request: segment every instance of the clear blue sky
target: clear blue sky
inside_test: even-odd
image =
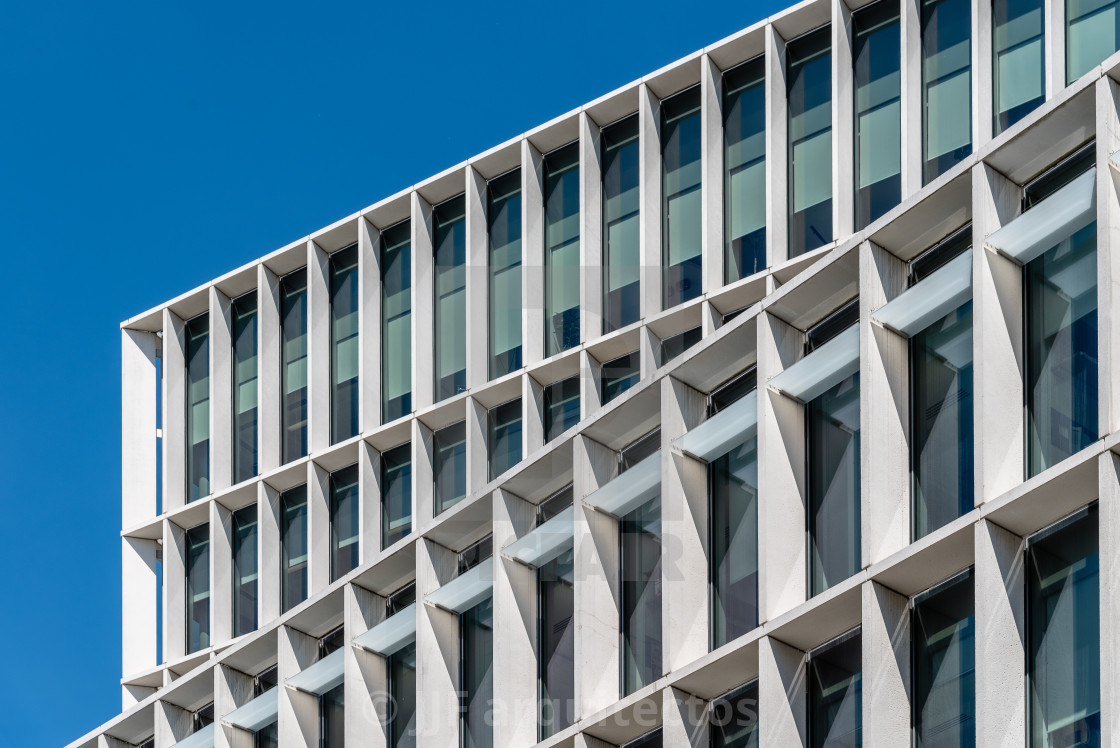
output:
[[[115,715],[120,707],[119,322],[748,25],[789,3],[710,0],[702,4],[652,2],[474,3],[256,3],[6,0],[0,59],[0,223],[5,286],[0,303],[6,343],[0,344],[0,390],[7,396],[0,438],[0,566],[6,579],[0,613],[0,747],[63,746]]]

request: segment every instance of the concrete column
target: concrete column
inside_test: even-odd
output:
[[[671,377],[661,379],[661,487],[663,618],[663,666],[666,672],[672,672],[701,657],[709,651],[710,633],[710,610],[708,585],[699,582],[708,578],[708,536],[709,514],[707,464],[673,449],[672,442],[704,420],[707,401],[706,395]]]
[[[901,99],[901,197],[903,201],[921,189],[923,180],[922,170],[923,164],[923,136],[922,113],[923,107],[922,74],[921,23],[920,0],[900,0],[901,79],[900,91]]]
[[[181,658],[186,654],[185,594],[186,548],[184,529],[165,519],[163,530],[163,635],[162,646],[165,661],[172,662]]]
[[[312,598],[330,584],[330,473],[312,461],[308,461],[307,466],[308,576],[308,599]]]
[[[1050,99],[1066,85],[1066,61],[1065,46],[1066,38],[1065,15],[1065,0],[1044,0],[1043,7],[1044,16],[1045,72],[1045,99]]]
[[[466,429],[467,491],[468,497],[481,490],[489,481],[488,409],[473,398],[467,399]]]
[[[662,691],[663,702],[662,717],[662,745],[666,748],[706,748],[710,745],[708,711],[708,703],[701,698],[669,686]]]
[[[759,588],[760,622],[770,621],[806,600],[806,547],[805,442],[804,405],[766,386],[768,381],[798,359],[801,353],[803,333],[764,311],[758,318],[758,418],[759,494],[768,498],[759,504]]]
[[[211,618],[211,642],[218,645],[227,642],[233,637],[233,527],[232,512],[215,500],[210,505],[210,555],[211,577],[210,602]]]
[[[359,564],[364,565],[368,564],[380,555],[382,540],[381,518],[382,508],[382,491],[380,482],[381,472],[381,454],[364,440],[358,443],[359,503],[359,525],[360,529],[359,548]]]
[[[428,527],[435,515],[434,484],[434,448],[432,432],[415,418],[412,422],[412,439],[411,443],[412,465],[413,513],[413,528]]]
[[[258,612],[260,622],[275,620],[281,613],[281,578],[280,527],[281,516],[279,492],[261,480],[258,484]]]
[[[892,748],[909,744],[911,724],[910,689],[911,680],[910,667],[911,652],[909,602],[907,598],[873,581],[867,581],[862,586],[862,634],[863,742],[869,748]]]
[[[1100,666],[1102,747],[1114,748],[1120,745],[1120,657],[1120,586],[1116,580],[1120,580],[1120,459],[1113,452],[1106,452],[1099,457],[1098,467],[1099,485],[1099,568],[1100,590]]]
[[[1025,583],[1022,539],[987,520],[980,520],[975,527],[975,618],[976,622],[975,659],[977,745],[997,747],[1021,746],[1026,729],[1025,626]]]
[[[640,377],[643,382],[652,376],[662,363],[660,353],[660,341],[648,326],[644,326],[639,329],[639,365]]]
[[[186,356],[184,334],[184,322],[168,309],[164,309],[163,315],[162,360],[163,384],[162,411],[162,450],[163,470],[162,511],[165,513],[183,506],[186,501],[186,417]]]
[[[155,540],[121,537],[122,565],[122,675],[127,676],[153,668],[157,665],[157,592],[160,581],[157,575],[157,556],[160,546]]]
[[[316,748],[319,744],[319,714],[317,697],[282,685],[278,689],[278,731],[281,748]],[[280,625],[278,633],[278,680],[281,684],[316,662],[318,658],[318,640],[286,625]]]
[[[412,277],[410,327],[412,346],[412,392],[411,396],[413,411],[419,411],[434,403],[434,260],[432,207],[417,192],[411,194],[411,273]]]
[[[466,385],[468,389],[481,385],[489,380],[489,308],[488,293],[489,285],[488,240],[486,209],[487,182],[473,167],[467,167],[465,175],[466,195],[466,347]]]
[[[210,435],[209,440],[211,493],[216,493],[231,486],[233,482],[232,454],[233,450],[233,373],[232,324],[230,299],[212,285],[209,290],[209,354],[210,370],[209,379]]]
[[[359,278],[359,432],[369,431],[382,423],[381,407],[382,399],[381,365],[382,357],[382,293],[380,255],[380,231],[363,217],[359,222],[358,274]]]
[[[420,601],[455,576],[457,558],[455,553],[425,538],[420,538],[416,543],[417,651],[417,699],[416,720],[418,748],[441,748],[458,745],[459,737],[459,623],[456,615]]]
[[[192,719],[191,713],[175,705],[165,701],[157,700],[154,705],[155,725],[155,748],[170,748],[180,741],[190,736]]]
[[[587,114],[581,112],[579,116],[580,184],[580,225],[581,341],[586,341],[599,337],[603,332],[603,271],[602,202],[600,128]]]
[[[651,317],[662,309],[662,215],[660,128],[660,101],[644,82],[639,86],[638,97],[639,139],[639,193],[640,213],[639,217],[640,251],[640,316],[644,319]]]
[[[372,748],[386,748],[388,738],[387,659],[349,643],[384,619],[385,599],[352,583],[344,587],[344,613],[346,640],[344,669],[345,745],[363,745]]]
[[[855,175],[854,158],[855,129],[854,122],[854,95],[853,54],[851,30],[851,12],[843,0],[831,0],[832,14],[831,34],[832,52],[832,107],[833,166],[832,173],[833,238],[849,236],[854,230],[855,201],[854,196]]]
[[[258,268],[258,351],[258,463],[260,472],[265,473],[280,466],[281,452],[281,398],[279,277],[262,264]]]
[[[522,381],[523,422],[522,426],[523,446],[523,456],[529,456],[545,445],[544,424],[544,408],[543,395],[544,389],[530,374],[524,374]]]
[[[501,555],[500,549],[531,531],[535,527],[536,506],[504,490],[500,489],[493,493],[493,541],[495,552],[493,597],[495,630],[500,634],[494,637],[494,699],[495,707],[494,748],[515,748],[534,744],[537,740],[538,710],[538,687],[537,668],[530,665],[539,662],[539,644],[537,640],[537,582],[535,570]]]
[[[214,725],[215,748],[254,748],[254,737],[252,733],[223,723],[224,717],[253,699],[253,677],[219,663],[213,667],[214,679]]]
[[[544,161],[542,155],[527,139],[522,141],[521,156],[522,234],[522,359],[524,366],[530,366],[545,358],[545,310],[546,288],[545,255]]]
[[[621,691],[619,648],[619,566],[618,525],[614,518],[585,507],[582,500],[610,480],[617,472],[617,458],[615,452],[583,436],[576,436],[573,445],[574,561],[575,571],[574,616],[577,633],[575,643],[575,696],[577,720],[595,713],[618,700]]]
[[[1097,198],[1097,239],[1098,347],[1099,433],[1108,434],[1120,430],[1120,324],[1116,321],[1120,308],[1120,260],[1115,256],[1120,244],[1120,198],[1117,186],[1117,175],[1109,164],[1110,156],[1120,149],[1120,119],[1117,112],[1120,107],[1120,86],[1109,77],[1105,76],[1096,81],[1097,124],[1096,130]]]
[[[985,247],[986,238],[1018,214],[1020,188],[983,162],[973,168],[973,313],[975,408],[975,469],[977,505],[1003,493],[1022,482],[1024,476],[1023,347],[1022,266]]]
[[[807,723],[807,675],[804,653],[768,636],[763,636],[759,642],[759,745],[789,747],[807,745],[808,730]]]
[[[766,113],[766,164],[767,266],[771,267],[785,261],[788,257],[788,106],[786,96],[786,44],[772,24],[765,26],[765,52],[766,58],[765,81]]]
[[[724,154],[722,98],[721,93],[722,73],[706,53],[701,58],[701,154],[702,182],[702,221],[703,293],[709,293],[723,286],[725,276],[724,227]]]
[[[992,139],[994,127],[993,78],[992,10],[991,3],[975,2],[970,4],[972,17],[971,61],[972,111],[972,151],[975,152]]]
[[[579,353],[580,361],[580,386],[581,420],[600,409],[602,405],[601,392],[599,385],[601,374],[601,365],[590,353],[585,350]]]
[[[860,246],[860,370],[861,490],[862,562],[865,567],[882,560],[909,545],[911,532],[910,511],[909,410],[908,339],[871,321],[872,314],[906,289],[907,264],[868,241]]]
[[[135,330],[121,329],[122,411],[122,485],[122,527],[130,527],[157,515],[157,459],[156,440],[158,426],[156,418],[157,388],[162,385],[157,379],[157,350],[159,342],[155,333]]]
[[[307,252],[308,385],[307,389],[308,409],[308,450],[311,455],[330,447],[331,438],[330,429],[332,397],[330,358],[330,314],[329,255],[313,241],[309,241]]]

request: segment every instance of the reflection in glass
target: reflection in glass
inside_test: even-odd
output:
[[[491,713],[491,702],[493,698],[493,608],[492,599],[488,597],[460,616],[461,659],[460,663],[461,705],[461,748],[490,748],[493,744],[493,717]]]
[[[604,278],[604,334],[638,321],[640,315],[639,276],[640,263],[639,246],[639,131],[637,114],[602,129],[602,178]]]
[[[232,513],[233,561],[233,635],[236,637],[256,630],[258,621],[258,528],[256,503],[250,505]]]
[[[307,569],[308,555],[307,532],[307,505],[306,484],[284,491],[280,496],[281,512],[281,594],[282,612],[286,612],[307,598]]]
[[[387,229],[381,233],[382,331],[382,422],[387,423],[411,413],[411,223],[406,221]]]
[[[840,382],[806,405],[808,443],[809,545],[810,596],[817,595],[857,572],[861,566],[859,378],[858,372]]]
[[[554,383],[543,388],[543,401],[545,442],[550,441],[561,434],[580,420],[580,382],[578,375]]]
[[[1044,0],[993,0],[992,11],[993,35],[994,133],[998,134],[1020,120],[1045,100]]]
[[[344,744],[344,684],[340,684],[320,696],[320,723],[321,729],[320,748],[343,748]]]
[[[357,567],[359,550],[359,509],[358,466],[355,464],[331,473],[330,478],[330,527],[331,557],[331,582],[335,581]]]
[[[759,723],[758,719],[759,705],[758,680],[755,680],[740,687],[712,702],[710,713],[711,748],[759,748]]]
[[[916,748],[972,748],[976,743],[975,710],[975,632],[973,580],[971,572],[966,572],[914,598],[911,627],[913,640],[914,730]]]
[[[489,378],[494,379],[521,368],[522,253],[521,248],[522,217],[521,212],[521,171],[517,169],[488,182],[486,187],[489,260],[489,331],[490,351]]]
[[[787,89],[789,117],[789,198],[790,204],[789,257],[794,257],[831,242],[833,238],[832,207],[832,124],[830,27],[825,26],[790,42],[787,46]]]
[[[713,629],[713,646],[718,647],[754,629],[758,623],[758,489],[757,436],[753,437],[709,464],[711,507],[711,569]]]
[[[412,516],[411,453],[411,443],[406,443],[383,452],[381,457],[382,523],[382,548],[387,548],[410,533]]]
[[[857,748],[862,745],[862,693],[861,638],[858,630],[809,653],[809,748]]]
[[[1029,748],[1051,748],[1055,746],[1094,748],[1101,746],[1099,541],[1097,504],[1028,539],[1027,568],[1027,629],[1029,640],[1027,654]]]
[[[390,698],[388,720],[388,747],[393,748],[416,748],[416,645],[413,641],[387,658],[388,688]]]
[[[548,357],[578,345],[580,338],[580,221],[579,144],[577,140],[544,156],[545,243],[546,280],[545,285],[545,356]]]
[[[358,434],[358,362],[359,358],[358,317],[358,248],[355,244],[331,255],[329,259],[331,362],[331,444],[337,443]]]
[[[439,514],[452,506],[466,496],[466,436],[465,421],[461,421],[433,432],[433,437],[435,496],[435,514]]]
[[[280,282],[281,342],[282,359],[281,378],[281,436],[282,462],[286,463],[300,458],[308,454],[307,443],[307,301],[306,269],[300,269],[283,277]]]
[[[262,728],[254,734],[254,748],[279,748],[278,727],[278,723],[274,722],[271,724]]]
[[[434,207],[433,214],[435,262],[435,385],[437,402],[464,391],[466,387],[465,351],[466,337],[465,257],[466,253],[465,198],[460,195]]]
[[[1102,62],[1120,48],[1120,3],[1115,0],[1065,0],[1066,36],[1067,84],[1071,83]]]
[[[540,739],[547,738],[574,723],[574,647],[575,629],[573,617],[574,611],[574,568],[573,551],[569,550],[538,569],[538,595],[541,639],[540,684],[541,700]]]
[[[652,682],[663,674],[661,648],[662,622],[661,510],[660,498],[654,498],[620,519],[621,606],[622,614],[622,694],[627,695]]]
[[[186,551],[187,652],[188,654],[210,647],[210,568],[209,524],[201,524],[185,532]]]
[[[665,365],[682,354],[689,348],[702,340],[702,327],[698,326],[666,338],[660,342],[660,365]]]
[[[663,252],[663,308],[667,309],[699,296],[702,290],[702,263],[701,240],[702,194],[700,89],[699,85],[661,101]]]
[[[258,375],[257,352],[257,329],[258,325],[256,292],[251,292],[235,299],[231,304],[233,359],[233,480],[235,484],[254,477],[258,473],[257,440]]]
[[[186,348],[187,399],[186,406],[186,444],[187,503],[210,494],[209,471],[209,432],[210,424],[209,401],[209,336],[208,314],[202,314],[187,322],[184,329]]]
[[[901,195],[901,95],[899,6],[897,0],[882,0],[852,13],[855,98],[856,157],[856,229],[862,229],[899,203]]]
[[[491,481],[521,461],[522,455],[522,402],[519,398],[493,408],[488,412],[489,458],[489,472]]]
[[[971,13],[969,0],[922,0],[922,47],[924,164],[923,169],[923,184],[927,184],[971,153],[971,86],[970,69]]]
[[[765,138],[765,59],[761,56],[724,72],[722,80],[724,121],[726,242],[725,282],[729,283],[763,270],[766,266],[766,181]]]
[[[639,350],[601,364],[601,385],[602,389],[601,398],[604,405],[627,390],[638,382],[640,374]]]

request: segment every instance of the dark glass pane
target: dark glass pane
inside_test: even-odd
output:
[[[751,682],[712,702],[710,714],[710,731],[712,748],[759,748],[759,729],[758,713],[759,707],[758,680]]]
[[[209,524],[203,524],[186,531],[186,564],[187,654],[208,648],[210,644],[210,567]]]
[[[998,134],[1021,119],[1045,100],[1044,0],[993,0],[992,11],[993,37],[994,133]]]
[[[621,602],[622,620],[623,695],[627,695],[659,678],[662,674],[661,638],[662,634],[661,529],[660,499],[654,499],[620,519]]]
[[[603,236],[604,268],[604,333],[618,329],[637,321],[640,315],[639,196],[639,138],[638,117],[634,115],[603,129],[601,134],[602,162]]]
[[[322,695],[320,699],[320,723],[322,734],[320,740],[320,748],[343,748],[345,735],[344,720],[344,684],[340,684]]]
[[[358,466],[355,464],[332,473],[330,477],[331,551],[331,581],[338,579],[357,567],[359,556],[359,503]]]
[[[709,415],[713,415],[723,410],[752,392],[756,390],[757,380],[757,373],[755,367],[751,368],[737,375],[712,392],[709,397]]]
[[[975,625],[972,575],[968,573],[915,598],[912,615],[914,707],[915,748],[973,748],[976,744],[975,707]]]
[[[928,183],[971,154],[971,79],[970,75],[971,11],[969,0],[922,0],[923,144],[923,183]]]
[[[901,96],[899,3],[895,0],[881,0],[877,3],[852,13],[855,99],[856,229],[862,229],[899,203],[901,196]]]
[[[913,473],[913,538],[918,539],[972,510],[974,484],[972,304],[970,300],[912,337],[910,343],[912,381]]]
[[[233,636],[239,636],[256,630],[258,622],[258,525],[256,504],[252,504],[233,513],[233,595]]]
[[[203,314],[187,322],[184,331],[186,346],[186,389],[187,393],[186,410],[186,446],[187,502],[191,502],[210,494],[209,471],[209,435],[210,425],[209,402],[209,339],[208,314]]]
[[[809,662],[809,748],[857,748],[862,745],[861,638],[855,633],[810,654]]]
[[[282,278],[280,282],[282,368],[281,373],[281,432],[282,462],[286,463],[300,458],[308,454],[307,443],[307,302],[306,269],[301,269]]]
[[[1028,540],[1028,646],[1027,655],[1029,744],[1031,748],[1050,748],[1057,746],[1076,748],[1097,748],[1101,745],[1099,539],[1097,506],[1093,505],[1069,520]]]
[[[490,748],[493,744],[493,719],[491,702],[493,698],[493,608],[491,599],[487,598],[460,616],[461,656],[461,668],[460,679],[463,702],[461,706],[461,748]]]
[[[519,398],[491,409],[488,413],[489,447],[489,472],[491,481],[521,461],[522,457],[522,402]]]
[[[697,297],[702,291],[702,192],[700,86],[695,86],[661,102],[661,124],[662,160],[663,308],[667,309]]]
[[[466,468],[465,421],[461,421],[433,432],[435,499],[436,515],[446,510],[466,496]]]
[[[661,341],[661,365],[665,365],[683,353],[703,338],[702,327],[698,326]]]
[[[489,375],[491,380],[521,368],[522,253],[521,173],[518,169],[490,181],[487,186],[487,210],[489,253],[489,332],[490,352]]]
[[[356,244],[331,254],[329,261],[331,340],[331,444],[353,437],[358,433],[358,365],[360,354],[359,348],[358,301],[359,296],[358,279],[358,248]]]
[[[1071,83],[1101,63],[1120,48],[1120,4],[1115,0],[1066,0],[1065,8],[1066,30],[1067,84]]]
[[[391,655],[387,660],[388,684],[390,699],[388,717],[388,744],[390,748],[415,748],[417,743],[416,734],[416,644],[411,643]]]
[[[545,302],[545,356],[550,356],[578,345],[580,338],[580,203],[579,143],[576,141],[546,155],[544,159],[544,181],[546,261]]]
[[[602,364],[601,371],[602,401],[604,405],[637,383],[640,375],[640,366],[639,351],[628,354]]]
[[[713,646],[718,647],[754,629],[758,624],[758,480],[757,437],[752,438],[711,463],[709,469],[711,488],[711,568],[713,628]]]
[[[411,409],[411,224],[406,221],[385,230],[381,235],[382,325],[382,422],[387,423],[409,414]]]
[[[307,598],[307,564],[308,558],[306,485],[301,485],[283,493],[280,498],[281,508],[281,594],[282,612],[287,611]]]
[[[840,382],[806,405],[808,445],[809,543],[810,596],[818,594],[857,572],[861,567],[859,396],[859,373]]]
[[[466,253],[465,198],[460,196],[435,206],[433,213],[435,264],[435,388],[437,402],[466,390],[465,348],[466,336],[465,257]]]
[[[411,532],[412,514],[411,446],[409,442],[384,452],[381,457],[382,463],[382,547],[387,548]]]
[[[258,322],[256,292],[240,296],[232,302],[231,313],[233,328],[233,462],[234,484],[254,477],[258,471],[257,444],[258,373],[257,352],[257,332]]]
[[[543,389],[544,407],[544,420],[545,442],[550,441],[580,421],[580,381],[578,375],[547,386]]]
[[[575,719],[574,692],[575,669],[574,664],[574,567],[573,552],[569,550],[543,566],[538,570],[541,661],[540,666],[541,709],[540,722],[540,736],[543,740],[573,724]]]
[[[725,281],[729,283],[763,270],[766,266],[766,185],[765,122],[765,60],[762,56],[725,72],[722,79],[723,93],[725,168],[725,220],[726,242]]]
[[[787,89],[789,116],[789,257],[794,257],[831,242],[833,238],[832,207],[832,124],[830,27],[826,26],[790,42],[787,47]]]
[[[278,724],[274,722],[258,731],[254,736],[254,748],[279,748],[278,728]]]

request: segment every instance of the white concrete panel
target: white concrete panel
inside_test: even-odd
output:
[[[156,516],[157,502],[157,476],[156,421],[157,389],[162,384],[157,381],[157,350],[159,343],[156,333],[122,329],[121,334],[121,412],[122,527],[127,528]]]
[[[366,565],[373,561],[380,553],[382,540],[381,533],[381,487],[380,483],[381,465],[381,454],[366,441],[360,441],[358,446],[359,500],[359,564]]]
[[[318,658],[318,640],[289,626],[282,625],[279,630],[278,649],[277,653],[279,686],[278,732],[280,740],[280,748],[317,748],[319,744],[319,713],[317,697],[283,685],[287,680],[315,663]]]
[[[411,259],[412,291],[410,320],[412,347],[412,406],[414,411],[421,410],[434,403],[434,260],[432,206],[414,191],[411,196]]]
[[[309,453],[313,454],[325,449],[330,445],[330,431],[332,396],[330,361],[330,334],[329,255],[312,241],[308,241],[307,258],[307,313],[308,339],[307,343],[308,367],[307,401],[308,425],[307,441]]]
[[[280,615],[281,609],[280,589],[281,584],[280,521],[280,493],[263,481],[257,484],[258,528],[258,607],[259,619],[261,623],[274,620]]]
[[[388,701],[387,659],[350,644],[355,638],[384,619],[385,599],[357,585],[349,584],[344,589],[344,621],[346,636],[344,671],[345,745],[361,745],[377,748],[387,748]]]
[[[654,92],[643,83],[639,88],[638,120],[639,124],[639,199],[640,209],[639,222],[640,244],[640,317],[644,319],[654,315],[662,309],[662,213],[660,123],[660,102]]]
[[[788,748],[807,745],[807,679],[804,653],[766,635],[759,642],[759,721],[760,745]]]
[[[312,461],[307,462],[307,521],[308,555],[307,588],[309,599],[330,585],[330,473]]]
[[[907,598],[873,581],[867,581],[862,586],[862,631],[863,745],[869,748],[892,748],[909,745],[911,724],[910,693],[911,676],[910,669],[910,612]]]
[[[978,2],[971,2],[972,36],[971,40],[972,148],[974,153],[992,139],[994,125],[993,82],[992,3]]]
[[[281,454],[281,401],[280,318],[279,277],[261,263],[259,267],[258,280],[258,461],[260,473],[266,473],[280,466]]]
[[[489,285],[488,240],[486,208],[487,185],[485,179],[474,168],[468,167],[465,172],[466,206],[466,367],[466,385],[468,389],[481,385],[489,380],[489,304],[488,295]]]
[[[215,748],[254,748],[254,736],[249,732],[224,723],[222,718],[253,699],[253,680],[251,676],[218,663],[214,668],[214,700]]]
[[[126,676],[148,670],[157,666],[157,591],[160,581],[157,575],[157,554],[160,546],[155,540],[151,540],[122,537],[122,628],[121,633],[122,655],[122,673]]]
[[[416,720],[418,748],[442,748],[459,744],[459,623],[456,615],[427,604],[418,604],[416,641],[417,653],[417,701]],[[416,542],[416,594],[418,602],[455,575],[456,556],[453,552],[427,539]]]
[[[544,166],[542,154],[526,139],[522,141],[521,156],[522,234],[522,356],[523,366],[531,366],[544,359],[545,347],[545,305],[546,293],[545,252]]]
[[[1100,688],[1102,746],[1113,748],[1120,744],[1120,457],[1108,451],[1098,458],[1099,494],[1099,567],[1100,591]]]
[[[162,645],[164,661],[172,662],[186,655],[185,595],[186,546],[183,529],[171,522],[165,520],[163,524],[162,566],[163,576],[163,632]]]
[[[211,492],[216,493],[232,485],[233,469],[233,370],[232,327],[230,299],[215,287],[211,287],[209,297],[209,394],[210,414],[209,459]]]
[[[580,218],[581,340],[586,341],[599,337],[603,329],[602,208],[600,129],[586,113],[580,113],[579,118],[580,183]]]
[[[854,192],[855,179],[854,160],[855,129],[854,122],[854,86],[851,12],[843,0],[831,0],[832,19],[831,28],[832,58],[832,120],[833,154],[832,177],[833,237],[842,237],[852,233],[854,226],[855,203]]]
[[[1109,77],[1096,81],[1097,135],[1096,145],[1097,255],[1098,268],[1097,283],[1098,307],[1098,427],[1101,433],[1112,433],[1120,429],[1120,313],[1120,259],[1116,256],[1120,246],[1120,192],[1117,187],[1120,177],[1110,165],[1111,155],[1120,150],[1120,86]]]
[[[922,107],[923,98],[922,85],[921,23],[920,0],[900,0],[901,83],[900,87],[902,128],[900,133],[902,154],[901,169],[901,197],[904,201],[922,188],[922,144],[923,140]]]
[[[223,644],[233,637],[233,595],[234,591],[233,576],[233,528],[232,513],[217,501],[210,503],[209,521],[210,525],[210,552],[211,584],[210,588],[211,642],[215,644]]]
[[[709,293],[724,286],[725,269],[724,178],[724,149],[722,99],[722,73],[709,56],[704,54],[701,59],[701,156],[702,178],[702,214],[701,218],[703,291]]]
[[[380,231],[364,218],[359,221],[358,271],[359,281],[359,432],[367,431],[381,424],[382,380],[381,362],[382,332],[382,292],[380,258]]]
[[[162,450],[163,470],[162,509],[164,513],[184,505],[186,498],[186,420],[185,416],[186,400],[186,357],[183,320],[165,308],[163,317],[162,358],[163,386],[162,409]]]
[[[662,745],[666,748],[705,748],[710,745],[708,710],[708,703],[698,697],[670,686],[662,691],[663,700],[662,717]]]
[[[766,157],[767,266],[771,267],[781,263],[788,258],[788,107],[786,98],[785,43],[772,25],[768,25],[765,30],[766,63],[765,78],[766,113]]]

